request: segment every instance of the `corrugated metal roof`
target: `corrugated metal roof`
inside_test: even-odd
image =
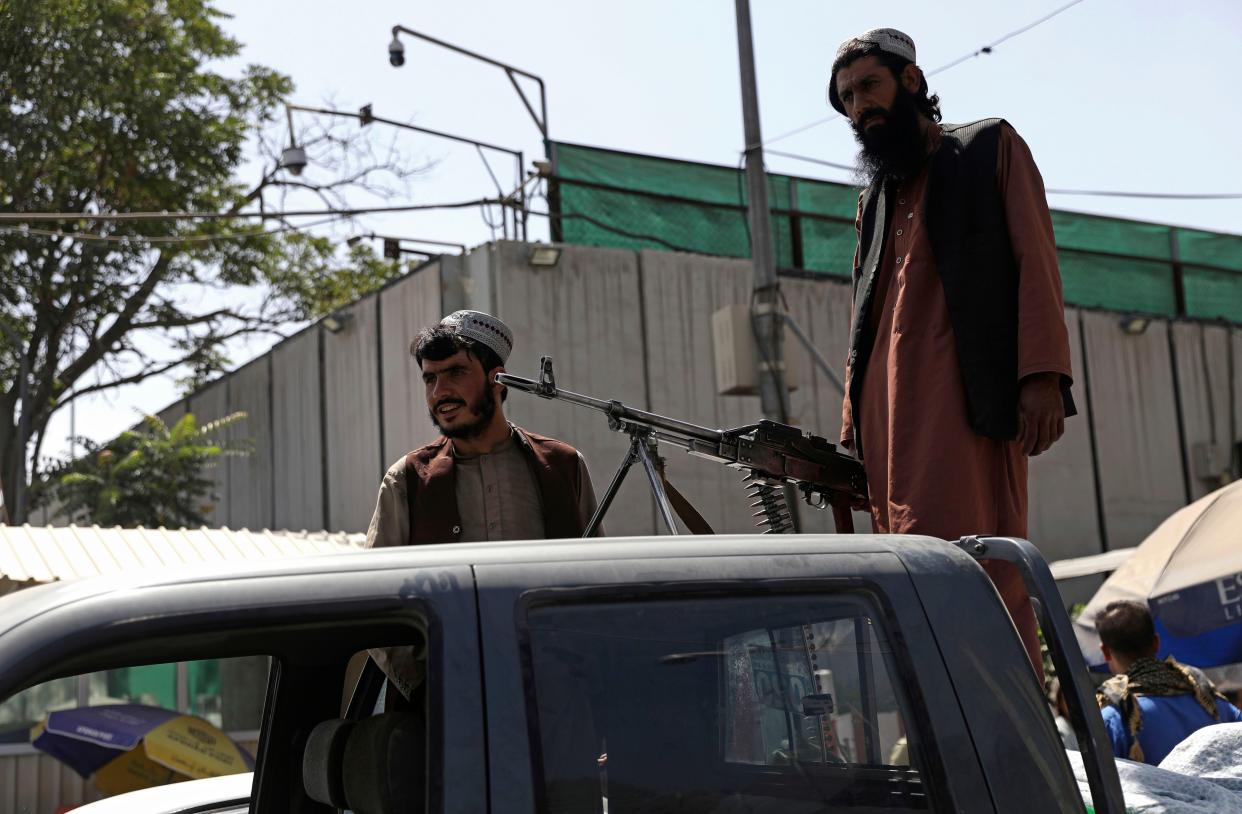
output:
[[[362,534],[231,529],[102,528],[98,526],[0,526],[0,594],[38,583],[116,573],[144,568],[239,560],[261,560],[358,550],[365,538]]]

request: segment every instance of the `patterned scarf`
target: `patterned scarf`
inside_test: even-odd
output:
[[[1151,657],[1144,657],[1135,661],[1126,673],[1113,676],[1097,689],[1097,701],[1101,709],[1110,706],[1116,707],[1121,714],[1132,740],[1128,759],[1143,762],[1144,756],[1137,735],[1142,726],[1141,710],[1136,698],[1140,696],[1164,696],[1193,695],[1198,703],[1215,721],[1219,718],[1215,699],[1221,698],[1210,681],[1199,670],[1182,664],[1169,656],[1163,662]]]

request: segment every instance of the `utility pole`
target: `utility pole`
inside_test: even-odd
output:
[[[779,281],[777,275],[761,134],[749,0],[735,0],[739,63],[744,124],[746,181],[751,250],[753,266],[752,323],[759,351],[759,392],[764,418],[788,424],[787,394],[784,385]],[[795,530],[800,529],[795,490],[786,488],[786,496]]]

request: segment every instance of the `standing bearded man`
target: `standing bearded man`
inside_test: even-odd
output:
[[[831,106],[848,117],[861,147],[860,168],[867,185],[859,200],[851,330],[841,444],[853,450],[866,469],[874,528],[877,533],[912,533],[952,539],[969,534],[1027,537],[1027,456],[1042,454],[1063,434],[1064,419],[1072,414],[1070,355],[1053,231],[1042,180],[1024,141],[1000,118],[959,125],[942,124],[938,97],[929,93],[911,38],[895,29],[877,29],[845,42],[835,56],[828,91]],[[1042,669],[1034,615],[1018,570],[1005,562],[983,562],[1013,619],[1038,675]]]

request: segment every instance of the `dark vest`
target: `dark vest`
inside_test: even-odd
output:
[[[969,427],[977,434],[1000,440],[1012,440],[1017,434],[1018,277],[1019,273],[1009,237],[1003,199],[997,183],[996,171],[1002,120],[993,118],[961,125],[945,124],[940,146],[930,159],[924,213],[935,263],[942,282],[964,388]],[[856,450],[863,456],[858,408],[866,366],[875,340],[870,317],[877,273],[891,226],[893,186],[887,179],[879,179],[863,193],[858,255],[863,263],[855,271],[849,362],[852,369],[850,392]],[[1067,381],[1063,377],[1062,390],[1067,416],[1076,414]]]
[[[461,524],[455,492],[456,473],[451,444],[444,437],[430,444],[408,453],[406,457],[407,502],[410,520],[410,537],[407,544],[422,544],[457,542],[460,537]],[[540,494],[546,539],[580,537],[585,527],[579,513],[578,452],[568,444],[514,427],[514,440],[526,456]]]

